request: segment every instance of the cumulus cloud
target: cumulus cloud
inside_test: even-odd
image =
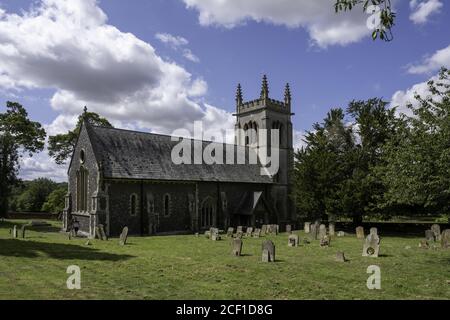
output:
[[[199,11],[199,23],[204,26],[217,25],[232,28],[244,24],[250,20],[295,28],[302,27],[306,28],[313,42],[322,48],[331,45],[345,45],[356,42],[369,35],[371,31],[367,28],[366,23],[369,16],[365,14],[358,8],[349,12],[336,14],[334,8],[335,0],[280,0],[276,1],[270,0],[244,0],[240,1],[228,0],[183,0],[187,7]]]
[[[408,72],[412,74],[424,74],[434,72],[443,67],[450,68],[450,45],[445,48],[439,50],[432,55],[428,57],[426,57],[422,63],[408,67]]]
[[[172,49],[177,50],[181,49],[183,47],[187,46],[189,43],[189,41],[183,37],[179,36],[175,36],[167,33],[157,33],[155,36],[158,40],[170,46]],[[183,57],[191,61],[196,63],[200,62],[200,60],[189,48],[186,48],[182,49]]]
[[[440,12],[442,7],[443,7],[443,3],[439,0],[429,0],[423,1],[415,0],[411,0],[410,3],[411,13],[409,18],[413,23],[418,24],[422,24],[426,23],[431,15],[435,14]]]

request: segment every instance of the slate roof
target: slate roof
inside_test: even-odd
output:
[[[252,165],[247,163],[246,165],[232,164],[215,164],[211,165],[203,164],[183,164],[177,165],[172,162],[171,157],[172,148],[179,142],[171,140],[171,136],[148,133],[87,125],[88,132],[97,161],[101,162],[105,179],[106,178],[183,181],[210,181],[252,183],[273,183],[272,178],[260,174],[260,165],[256,164]],[[235,154],[238,148],[244,148],[249,152],[249,148],[234,146]],[[211,142],[202,141],[203,148]],[[195,155],[192,149],[192,160]],[[248,152],[245,156],[248,160]]]

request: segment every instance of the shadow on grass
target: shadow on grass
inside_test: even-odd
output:
[[[67,260],[66,259],[117,261],[124,260],[135,257],[131,255],[115,254],[102,252],[97,249],[71,244],[47,243],[14,239],[0,239],[0,256],[24,257],[29,258],[34,258],[39,256],[39,251],[45,254],[50,258]]]
[[[23,225],[27,225],[26,230],[35,231],[37,232],[50,233],[58,232],[62,229],[51,225],[49,226],[32,226],[28,225],[29,222],[24,223],[22,222],[18,222],[2,221],[4,222],[0,222],[0,229],[4,229],[9,230],[13,229],[14,225],[16,225],[18,230],[20,230]]]

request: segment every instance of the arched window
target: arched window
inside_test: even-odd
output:
[[[155,210],[155,203],[154,199],[153,194],[149,193],[148,195],[147,193],[147,213],[150,214],[154,214]]]
[[[136,194],[132,194],[130,197],[130,215],[132,216],[136,216],[138,211],[138,198]]]
[[[89,175],[87,170],[83,167],[81,167],[76,173],[76,189],[77,207],[77,211],[80,212],[87,212],[88,210],[88,177]]]
[[[163,201],[164,207],[164,216],[169,216],[170,214],[170,196],[169,194],[165,194],[164,197]]]
[[[201,212],[200,223],[202,228],[207,228],[213,226],[214,222],[214,204],[212,198],[208,198],[203,202]]]

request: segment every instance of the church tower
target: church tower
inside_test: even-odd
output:
[[[274,183],[271,189],[271,196],[278,215],[278,224],[287,223],[295,219],[295,210],[290,195],[292,188],[293,152],[293,130],[291,118],[294,114],[291,111],[291,94],[289,84],[286,85],[284,95],[284,102],[269,98],[269,87],[267,77],[265,74],[262,80],[262,87],[259,99],[244,102],[241,84],[238,85],[236,95],[236,106],[235,143],[238,145],[243,145],[258,149],[268,150],[268,156],[272,156],[270,150],[272,145],[275,145],[275,137],[271,133],[273,129],[279,129],[279,166],[278,173],[273,176]],[[267,135],[267,139],[259,139],[263,131]]]

